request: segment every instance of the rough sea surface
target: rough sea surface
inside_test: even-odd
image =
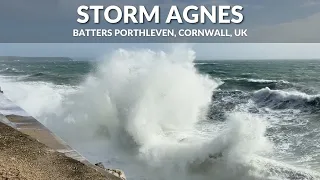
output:
[[[232,60],[195,61],[195,55],[191,50],[179,49],[168,53],[140,50],[132,51],[120,50],[98,60],[86,61],[50,59],[6,60],[0,58],[0,85],[6,96],[19,105],[69,143],[92,162],[103,162],[105,166],[124,170],[128,179],[173,180],[227,180],[320,179],[320,94],[320,61],[312,60]]]

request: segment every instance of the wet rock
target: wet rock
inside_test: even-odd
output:
[[[99,162],[95,164],[97,166],[105,170],[109,173],[117,177],[118,177],[123,180],[126,180],[126,177],[123,171],[118,169],[106,169],[102,163],[103,162]]]
[[[126,180],[126,177],[123,171],[118,169],[106,169],[107,171],[108,172],[122,179],[122,180]]]
[[[96,163],[95,166],[97,166],[103,169],[105,169],[104,164],[103,166],[102,162],[98,162],[100,163]]]

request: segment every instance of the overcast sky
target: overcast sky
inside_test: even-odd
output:
[[[54,10],[55,7],[62,7],[69,13],[70,7],[80,3],[87,2],[86,4],[103,4],[107,3],[124,4],[143,4],[147,3],[151,4],[170,5],[170,4],[181,5],[200,5],[205,4],[220,5],[224,4],[231,5],[238,4],[243,6],[246,10],[245,19],[245,23],[251,24],[253,29],[266,32],[263,38],[270,39],[295,39],[302,42],[309,42],[317,37],[319,40],[317,44],[216,44],[188,44],[196,53],[198,59],[312,59],[320,59],[320,38],[319,34],[320,30],[320,0],[267,0],[263,1],[251,0],[200,0],[196,1],[192,0],[126,0],[46,0],[12,0],[6,2],[0,6],[0,18],[1,22],[8,20],[8,17],[12,17],[11,22],[23,12],[26,17],[32,16],[46,20],[59,15]],[[57,56],[80,57],[97,57],[108,53],[113,50],[120,48],[128,49],[137,48],[148,48],[154,50],[166,50],[172,48],[173,44],[116,44],[0,44],[0,55],[31,56]],[[12,13],[15,8],[15,14],[12,16],[5,16],[6,13]],[[35,7],[29,4],[37,4],[39,8]],[[21,9],[17,10],[17,3]],[[39,13],[45,15],[39,17]],[[49,6],[53,8],[43,8]],[[44,13],[48,11],[53,13]]]

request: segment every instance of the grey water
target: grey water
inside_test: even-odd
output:
[[[301,167],[315,171],[320,171],[320,61],[314,60],[221,60],[203,61],[199,60],[194,62],[195,69],[201,74],[206,75],[221,81],[221,85],[212,94],[212,102],[206,117],[213,123],[226,121],[225,115],[230,112],[237,111],[245,112],[263,117],[268,122],[267,129],[265,136],[274,144],[276,150],[273,155],[276,160],[285,162],[297,167]],[[0,85],[6,93],[15,92],[10,86],[13,83],[19,84],[28,83],[47,83],[51,86],[68,87],[76,86],[83,82],[90,73],[95,72],[98,67],[99,62],[93,61],[62,60],[42,59],[27,60],[19,59],[0,59]],[[15,102],[25,104],[17,98]]]

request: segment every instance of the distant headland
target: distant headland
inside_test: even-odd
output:
[[[69,57],[33,57],[17,56],[0,56],[0,60],[9,60],[7,61],[13,60],[13,61],[15,60],[28,61],[45,60],[50,60],[55,61],[59,60],[64,61],[73,61],[73,59]]]

